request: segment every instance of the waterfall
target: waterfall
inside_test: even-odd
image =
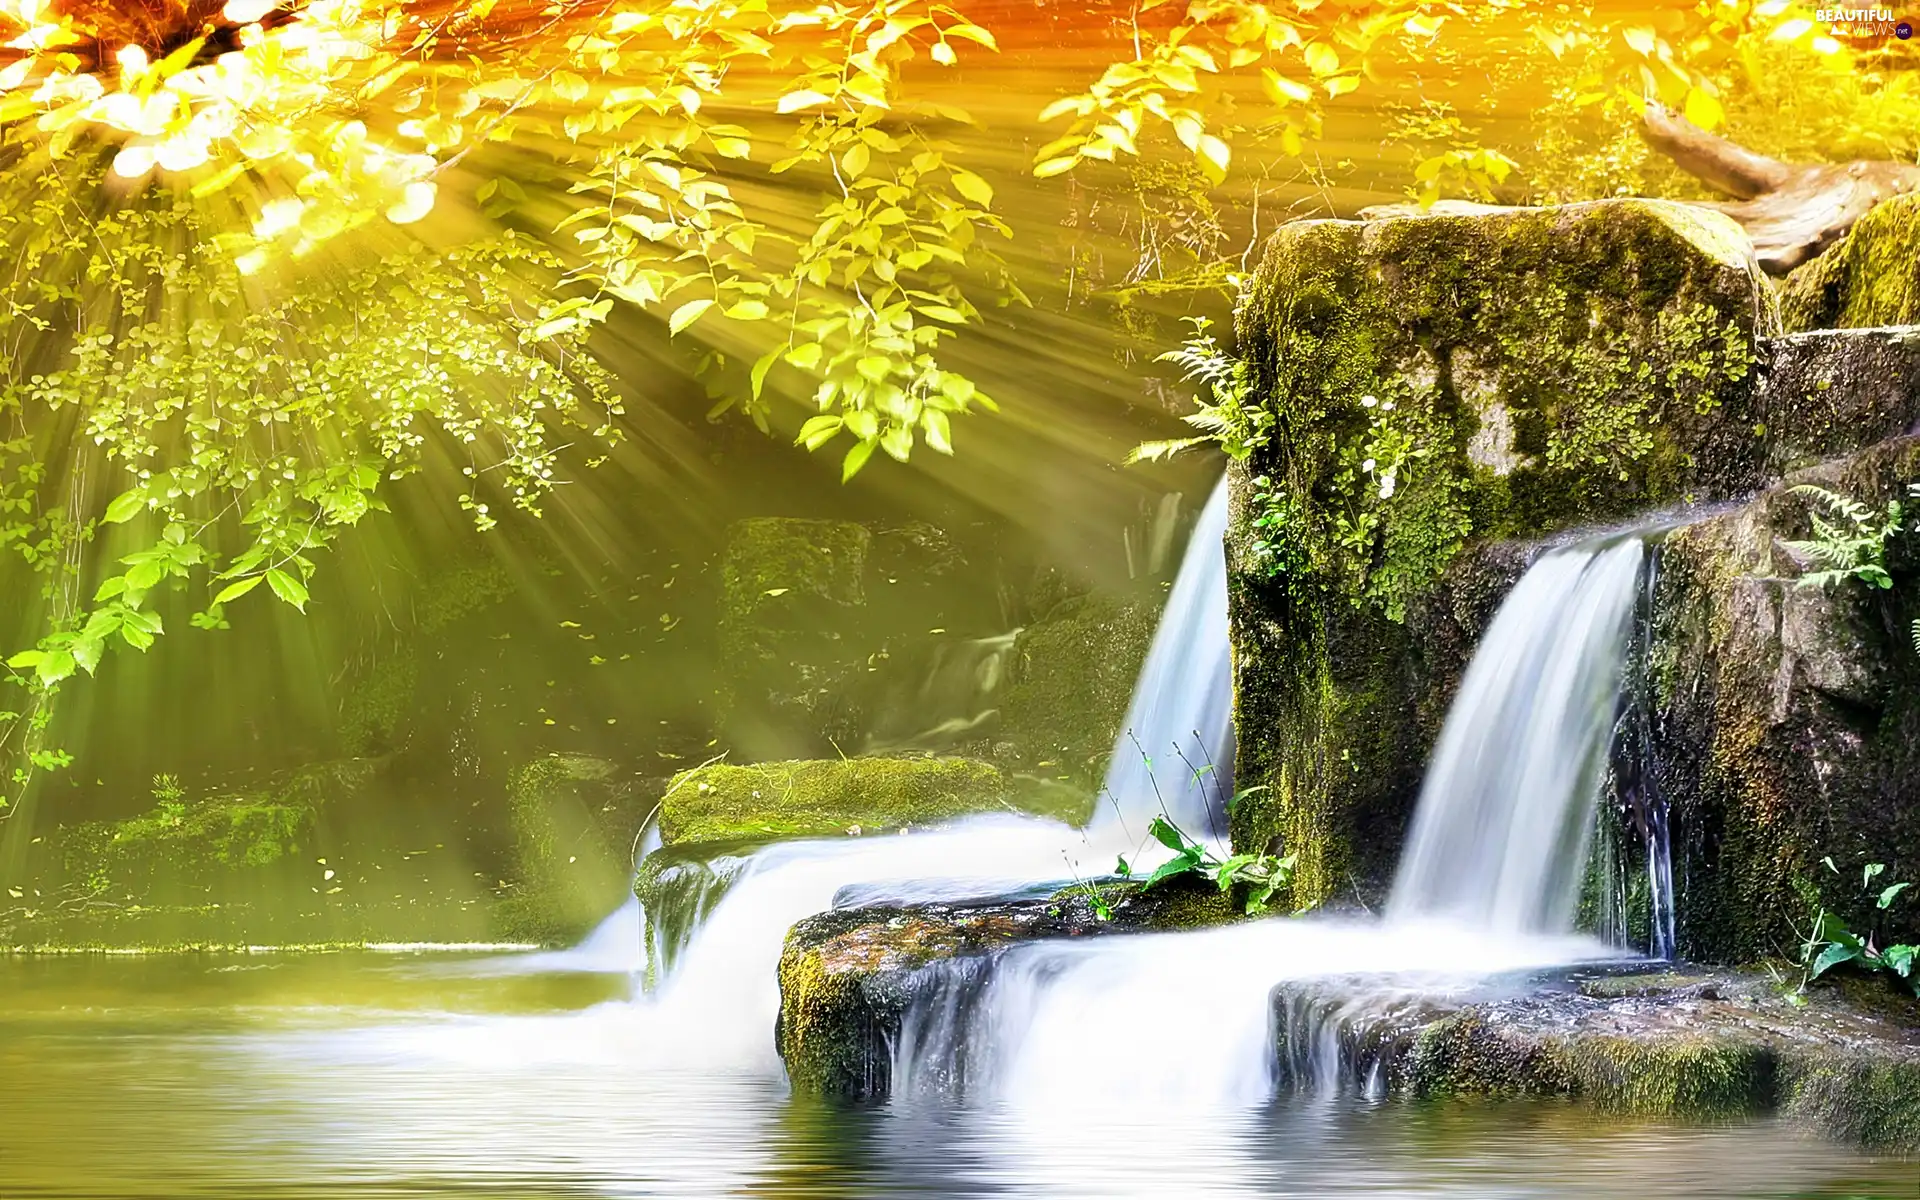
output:
[[[1389,918],[1442,917],[1504,933],[1558,932],[1570,925],[1606,764],[1645,551],[1638,536],[1584,543],[1545,555],[1526,573],[1496,613],[1464,677],[1430,762],[1388,908]]]
[[[1103,874],[1120,854],[1150,866],[1159,846],[1140,847],[1148,821],[1163,811],[1195,836],[1218,832],[1232,754],[1224,547],[1226,487],[1223,479],[1198,520],[1134,693],[1134,699],[1108,775],[1099,814],[1085,830],[1029,816],[981,815],[905,836],[816,839],[771,844],[728,863],[714,887],[690,874],[683,911],[655,915],[650,961],[655,985],[641,1005],[671,1043],[658,1049],[662,1061],[704,1067],[778,1068],[769,1032],[778,1010],[776,965],[788,929],[802,918],[845,904],[878,905],[1004,896]],[[600,931],[623,946],[640,940],[625,915]],[[585,958],[586,946],[566,954]]]
[[[1138,835],[1152,816],[1162,811],[1193,836],[1225,836],[1225,800],[1230,797],[1233,749],[1230,643],[1228,638],[1224,541],[1227,518],[1227,485],[1223,477],[1199,517],[1136,686],[1127,716],[1110,758],[1095,828],[1122,825]]]
[[[1446,721],[1419,800],[1409,846],[1384,921],[1320,917],[1260,921],[1214,930],[1025,944],[989,959],[939,964],[920,973],[894,1049],[895,1094],[1010,1103],[1042,1113],[1083,1103],[1088,1080],[1124,1076],[1129,1106],[1234,1107],[1262,1102],[1284,1085],[1309,1091],[1373,1090],[1399,1030],[1436,1006],[1543,969],[1613,956],[1608,946],[1567,934],[1609,748],[1644,550],[1638,535],[1593,540],[1543,556],[1523,577],[1487,629]]]

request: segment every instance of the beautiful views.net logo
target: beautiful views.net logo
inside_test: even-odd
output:
[[[1824,8],[1815,11],[1815,21],[1829,26],[1831,36],[1855,39],[1892,37],[1905,40],[1913,37],[1914,27],[1912,22],[1896,15],[1895,10],[1878,8]]]

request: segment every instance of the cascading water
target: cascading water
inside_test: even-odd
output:
[[[919,997],[904,1019],[891,1068],[896,1095],[928,1094],[1015,1103],[1032,1112],[1070,1111],[1089,1080],[1124,1070],[1130,1104],[1242,1105],[1267,1099],[1279,1084],[1327,1091],[1354,1077],[1373,1039],[1410,1008],[1482,987],[1493,977],[1609,957],[1608,947],[1566,934],[1609,743],[1643,549],[1640,539],[1624,535],[1549,553],[1531,568],[1496,615],[1466,675],[1421,796],[1408,854],[1384,922],[1320,919],[1265,921],[1203,932],[1027,944],[988,962],[943,964],[923,974]],[[1276,1023],[1275,985],[1293,999]]]
[[[833,907],[841,895],[863,904],[911,903],[1004,895],[1098,873],[1121,852],[1137,856],[1149,819],[1163,811],[1195,835],[1214,832],[1231,757],[1230,684],[1225,608],[1226,485],[1223,479],[1198,520],[1143,669],[1095,819],[1085,830],[1034,818],[984,815],[908,836],[796,841],[767,846],[728,869],[723,895],[704,890],[663,943],[653,947],[657,986],[644,1003],[674,1038],[656,1052],[660,1060],[703,1066],[775,1066],[770,1030],[778,1009],[776,966],[786,931],[798,920]]]
[[[1230,796],[1233,749],[1231,667],[1223,543],[1227,516],[1227,488],[1223,479],[1201,513],[1133,695],[1127,718],[1109,761],[1102,806],[1094,820],[1096,830],[1132,822],[1136,834],[1144,820],[1161,809],[1191,835],[1224,835],[1224,797]]]
[[[1629,536],[1548,553],[1525,574],[1496,614],[1464,677],[1431,759],[1388,908],[1388,918],[1440,917],[1509,934],[1565,930],[1571,920],[1611,739],[1626,647],[1646,550],[1641,539]]]

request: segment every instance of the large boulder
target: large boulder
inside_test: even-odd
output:
[[[1474,215],[1295,223],[1275,232],[1238,317],[1238,340],[1252,370],[1244,417],[1259,444],[1233,472],[1229,541],[1230,613],[1235,653],[1239,784],[1265,786],[1234,812],[1235,845],[1258,849],[1277,839],[1299,857],[1296,901],[1323,901],[1351,888],[1375,889],[1390,871],[1452,670],[1431,663],[1408,619],[1442,607],[1481,612],[1503,592],[1509,576],[1454,578],[1458,601],[1436,595],[1442,576],[1470,546],[1623,517],[1664,504],[1737,495],[1765,479],[1770,443],[1754,407],[1759,338],[1775,330],[1768,286],[1732,223],[1692,208],[1642,200]]]
[[[1042,775],[1066,779],[1091,791],[1101,783],[1158,622],[1160,597],[1096,593],[1063,600],[1041,620],[1023,630],[1013,645],[1000,702],[999,741],[1002,756]]]
[[[1109,911],[1097,914],[1086,886],[1041,899],[840,909],[801,920],[788,934],[779,964],[781,1004],[775,1040],[795,1090],[843,1099],[885,1096],[891,1087],[892,1050],[909,1006],[929,990],[949,988],[983,978],[1003,951],[1031,941],[1193,927],[1237,919],[1228,897],[1211,886],[1181,879],[1144,892],[1137,884],[1108,884],[1099,889]]]
[[[1080,824],[1090,813],[1091,797],[1087,793],[1005,775],[990,764],[960,758],[861,758],[763,763],[751,765],[707,764],[674,777],[660,805],[660,830],[667,844],[762,842],[782,839],[896,831],[987,811],[1028,812]]]
[[[1746,504],[1708,516],[1671,534],[1660,553],[1649,657],[1653,774],[1670,806],[1680,952],[1709,961],[1742,961],[1795,951],[1818,906],[1842,913],[1856,928],[1868,929],[1878,915],[1883,939],[1920,936],[1920,907],[1897,903],[1881,917],[1860,883],[1866,863],[1886,863],[1886,880],[1920,879],[1920,650],[1913,629],[1920,616],[1920,539],[1910,525],[1887,544],[1894,587],[1882,589],[1851,581],[1810,588],[1802,577],[1814,564],[1785,544],[1806,537],[1819,500],[1790,487],[1807,483],[1864,503],[1878,519],[1920,474],[1920,438],[1899,438],[1795,474]]]
[[[1892,197],[1869,210],[1846,236],[1815,259],[1792,272],[1781,286],[1781,311],[1786,328],[1793,331],[1829,328],[1859,328],[1920,323],[1920,258],[1914,251],[1920,244],[1920,195]]]
[[[508,941],[561,944],[574,940],[621,903],[630,882],[641,833],[656,790],[627,776],[609,761],[582,755],[550,754],[522,765],[512,775],[506,792],[511,840],[509,879],[499,881],[500,898],[492,911],[494,936]]]
[[[1276,988],[1277,1041],[1282,1082],[1312,1088],[1331,1077],[1356,1090],[1423,1098],[1543,1096],[1576,1099],[1604,1111],[1650,1118],[1722,1121],[1772,1113],[1826,1135],[1902,1152],[1920,1147],[1920,1037],[1915,1036],[1916,1005],[1882,994],[1851,997],[1831,989],[1792,993],[1764,976],[1721,974],[1588,975],[1447,997],[1408,993],[1391,978],[1322,981]]]

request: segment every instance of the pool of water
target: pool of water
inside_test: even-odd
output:
[[[1440,1105],[1286,1100],[1251,1109],[1165,1112],[1129,1092],[1136,1063],[1115,1062],[1072,1103],[1018,1111],[921,1103],[844,1108],[793,1101],[776,1072],[690,1068],[618,976],[521,971],[494,958],[423,954],[0,958],[0,1197],[199,1197],[1148,1197],[1920,1197],[1920,1163],[1868,1156],[1764,1123],[1709,1127],[1616,1121],[1564,1103]],[[1139,1056],[1178,1055],[1179,1030],[1142,1029]]]

